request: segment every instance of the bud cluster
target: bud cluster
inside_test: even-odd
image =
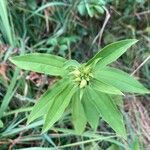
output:
[[[70,73],[74,75],[74,81],[79,83],[80,88],[82,88],[86,86],[87,84],[88,86],[88,83],[93,76],[91,72],[91,68],[88,66],[84,67],[86,66],[83,67],[83,66],[79,68],[77,68],[73,71]]]

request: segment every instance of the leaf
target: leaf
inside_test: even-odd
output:
[[[7,109],[10,102],[13,96],[14,96],[17,89],[17,86],[16,85],[19,73],[19,69],[15,69],[13,76],[11,79],[11,81],[7,89],[7,91],[5,95],[1,101],[2,102],[0,106],[0,118],[3,117],[4,113]]]
[[[89,87],[86,93],[87,93],[88,96],[91,100],[95,106],[97,110],[100,114],[101,115],[103,120],[106,121],[117,134],[126,139],[126,133],[124,124],[122,115],[121,114],[118,110],[116,106],[112,101],[111,97],[108,95],[104,94],[100,92],[98,92]]]
[[[93,7],[91,6],[86,5],[87,12],[88,14],[91,18],[94,17],[95,11]]]
[[[46,114],[51,106],[56,96],[57,96],[65,89],[68,84],[68,79],[63,79],[59,81],[51,87],[42,95],[38,101],[34,106],[28,118],[27,124],[31,123],[31,122],[40,117]]]
[[[97,128],[99,120],[99,115],[100,117],[99,113],[91,101],[92,101],[85,92],[84,94],[81,101],[83,105],[84,110],[87,120],[90,125],[94,130],[94,132]]]
[[[90,17],[93,17],[94,15],[94,10],[90,4],[89,4],[87,0],[85,0],[85,5],[87,12]]]
[[[118,95],[111,95],[111,97],[113,100],[114,104],[116,104],[118,106],[123,108],[124,106],[123,107],[124,102],[123,104],[123,100],[122,96]]]
[[[84,111],[83,106],[81,102],[80,96],[80,92],[78,88],[78,91],[73,95],[72,100],[72,116],[73,122],[75,129],[76,133],[80,135],[81,134],[82,134],[86,126],[87,121],[86,118]]]
[[[125,52],[126,52],[127,49],[137,42],[137,40],[133,39],[126,39],[128,40],[123,40],[116,42],[113,43],[108,45],[108,46],[105,47],[100,51],[92,58],[87,62],[87,65],[89,65],[94,62],[97,58],[101,58],[97,64],[97,69],[103,68],[105,66],[113,62],[117,59]]]
[[[123,93],[115,87],[106,83],[93,78],[90,82],[93,89],[94,88],[96,90],[101,92],[110,94],[123,95]]]
[[[49,109],[48,114],[47,112],[45,122],[43,127],[42,132],[45,132],[52,127],[55,122],[60,118],[68,105],[69,105],[71,98],[75,92],[77,88],[76,86],[72,84],[68,84],[68,86],[58,95],[57,96],[54,100],[53,103]]]
[[[4,126],[2,121],[0,119],[0,128],[4,128],[2,127]]]
[[[80,15],[84,16],[86,12],[86,10],[85,3],[81,1],[78,6],[79,7],[77,7],[80,14]]]
[[[81,65],[75,60],[67,60],[64,64],[64,68],[66,69],[71,68],[77,68]]]
[[[102,6],[95,5],[94,7],[99,13],[104,14],[105,11],[104,10]]]
[[[10,45],[10,46],[14,46],[15,45],[14,42],[15,44],[14,40],[15,42],[14,37],[14,35],[12,31],[14,29],[11,21],[11,25],[10,23],[10,16],[8,10],[8,1],[0,1],[0,11],[1,9],[0,14],[0,27],[1,37],[2,35],[6,43]]]
[[[50,75],[59,76],[63,76],[65,72],[63,69],[64,62],[67,60],[61,57],[49,54],[35,53],[31,53],[33,54],[28,54],[21,56],[17,56],[10,58],[10,61],[20,68],[27,70],[29,70],[40,73],[44,73]]]
[[[93,73],[95,78],[101,81],[105,81],[104,82],[113,86],[124,92],[137,93],[143,94],[146,93],[150,93],[150,91],[147,89],[138,81],[133,77],[126,73],[118,69],[110,67],[105,67],[103,70],[99,71],[97,71],[97,70]]]

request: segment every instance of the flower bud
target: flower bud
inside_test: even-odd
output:
[[[84,68],[83,72],[86,74],[88,74],[89,73],[91,68],[89,67],[85,67],[87,68]]]
[[[84,79],[82,79],[80,83],[80,88],[82,88],[86,86],[87,85],[87,81]]]
[[[75,70],[71,73],[73,74],[77,77],[80,76],[80,71],[76,69],[77,70]]]
[[[81,79],[82,78],[79,77],[75,78],[74,82],[75,81],[81,81]]]

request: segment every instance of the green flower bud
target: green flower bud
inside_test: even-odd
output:
[[[80,74],[80,71],[76,69],[77,70],[75,70],[71,73],[73,74],[77,77],[80,76],[81,72]]]
[[[88,76],[85,78],[87,82],[88,80],[89,82],[90,78]]]
[[[81,81],[81,79],[82,78],[79,77],[75,78],[74,82],[75,81]]]
[[[87,84],[87,82],[84,78],[82,81],[81,79],[80,88],[81,88],[85,87]]]
[[[89,77],[92,77],[93,79],[93,74],[91,73],[89,73]]]
[[[87,68],[84,68],[83,72],[86,74],[88,74],[90,72],[91,68],[89,67],[85,67]]]

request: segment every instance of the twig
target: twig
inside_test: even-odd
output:
[[[141,17],[139,16],[145,15],[150,13],[150,10],[146,10],[148,11],[138,12],[140,13],[135,13],[134,16],[136,16],[140,21]]]
[[[138,16],[148,14],[150,13],[150,10],[146,10],[148,11],[138,12],[140,13],[136,13],[133,15]]]
[[[45,16],[46,28],[48,34],[49,30],[49,20],[48,19],[49,13],[48,9],[46,9],[44,10]]]
[[[98,38],[99,38],[99,44],[98,44],[100,48],[102,36],[105,28],[107,24],[110,17],[110,12],[109,14],[108,8],[107,10],[104,6],[103,8],[106,12],[105,20],[104,21],[103,25],[101,29],[95,38],[92,43],[92,45],[95,43]]]
[[[132,75],[134,75],[146,62],[150,59],[150,55],[138,66],[139,67],[135,69],[131,74]]]

